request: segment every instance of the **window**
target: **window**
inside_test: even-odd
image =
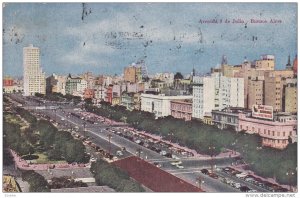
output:
[[[272,135],[275,136],[275,132],[273,131],[272,130]]]
[[[283,136],[285,137],[285,132],[283,132]]]

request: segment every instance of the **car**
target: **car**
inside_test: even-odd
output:
[[[210,173],[209,172],[208,169],[201,169],[201,173],[206,174]]]
[[[239,183],[233,183],[233,187],[238,188],[236,189],[240,189],[241,188],[241,184]]]
[[[116,154],[118,156],[123,156],[123,152],[121,151],[117,151]]]
[[[183,169],[185,167],[179,164],[177,164],[176,167],[180,169]]]
[[[90,160],[90,162],[96,162],[96,159],[92,157]]]
[[[163,150],[160,152],[160,156],[161,155],[165,156],[167,153],[167,152]]]
[[[246,192],[247,192],[251,190],[249,187],[245,186],[241,186],[239,189],[241,190],[239,191]]]
[[[152,163],[157,167],[160,168],[161,166],[162,165],[157,162]]]
[[[246,192],[250,193],[256,193],[258,191],[256,190],[252,189]]]
[[[175,162],[171,162],[171,166],[172,165],[174,166],[179,165],[183,163],[180,161],[173,161]]]
[[[181,159],[177,156],[172,154],[172,158],[177,160]]]
[[[243,178],[247,176],[249,174],[245,173],[242,173],[234,175],[239,178]]]

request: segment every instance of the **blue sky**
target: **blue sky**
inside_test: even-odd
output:
[[[148,73],[165,72],[175,72],[190,73],[195,66],[196,71],[203,73],[209,72],[210,68],[220,63],[223,54],[227,56],[229,64],[240,64],[246,56],[248,60],[259,59],[261,54],[274,54],[276,58],[276,69],[284,69],[289,53],[293,59],[297,52],[297,3],[171,3],[86,3],[83,7],[82,3],[67,3],[63,4],[51,3],[40,4],[36,3],[7,3],[3,9],[3,75],[21,76],[23,71],[22,64],[22,48],[31,43],[41,49],[41,65],[47,76],[52,73],[65,74],[69,73],[78,74],[89,70],[97,74],[121,74],[125,66],[140,60],[144,60],[148,68]],[[207,23],[201,23],[200,21],[213,19],[223,22],[217,24]],[[265,24],[251,23],[250,19],[269,21]],[[232,24],[233,19],[245,21],[243,23]],[[281,20],[281,23],[268,23],[272,19]],[[224,20],[228,19],[231,23],[225,25]],[[84,9],[84,18],[81,17]]]

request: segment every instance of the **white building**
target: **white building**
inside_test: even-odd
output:
[[[171,115],[171,106],[170,101],[173,100],[177,100],[192,99],[193,97],[194,96],[188,95],[182,96],[184,95],[176,96],[166,96],[162,94],[158,95],[148,94],[141,94],[141,110],[144,111],[150,112],[155,114],[156,117],[164,117],[170,115]]]
[[[244,78],[231,78],[222,76],[221,73],[213,73],[212,76],[204,77],[195,76],[193,79],[193,117],[202,119],[205,113],[209,113],[213,110],[221,110],[227,107],[244,107]]]
[[[97,103],[101,101],[104,101],[105,99],[107,90],[104,85],[96,85],[94,89],[95,97],[95,99]]]
[[[23,75],[24,79],[24,96],[28,96],[33,95],[36,93],[46,94],[46,86],[45,73],[43,73],[41,68],[40,67],[40,52],[39,48],[35,47],[34,48],[32,44],[27,47],[23,47],[23,67],[24,71]]]
[[[215,88],[215,79],[211,77],[204,77],[194,76],[193,81],[193,106],[192,111],[193,109],[192,117],[197,118],[203,118],[205,112],[211,112],[215,107],[215,103],[219,102],[215,100],[216,93],[217,95]]]

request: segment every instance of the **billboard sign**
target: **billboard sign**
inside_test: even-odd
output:
[[[268,119],[273,120],[273,108],[272,106],[260,105],[253,105],[252,108],[252,116],[258,118]]]

